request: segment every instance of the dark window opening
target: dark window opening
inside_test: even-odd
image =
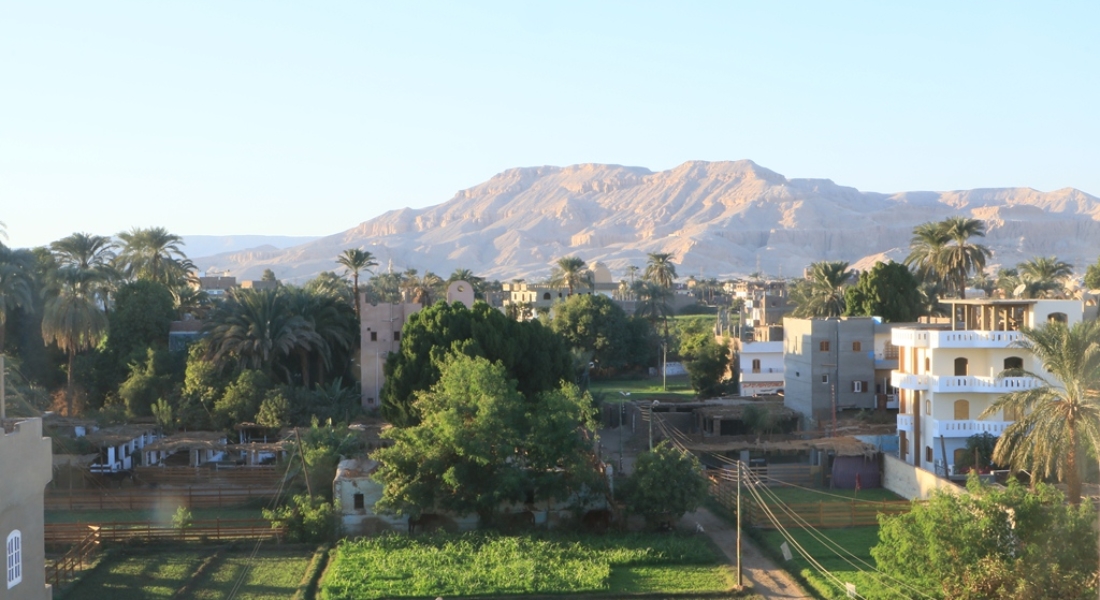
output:
[[[360,493],[356,493],[353,497],[353,501],[354,509],[361,510],[365,508],[365,499],[364,494]]]

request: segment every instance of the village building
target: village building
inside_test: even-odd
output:
[[[1082,320],[1085,307],[1080,300],[968,299],[945,301],[949,308],[948,323],[898,327],[892,331],[892,342],[899,350],[898,364],[891,377],[893,386],[901,390],[897,426],[899,437],[899,457],[907,463],[944,476],[952,475],[970,436],[983,433],[999,436],[1015,419],[1017,415],[1000,413],[983,418],[981,414],[1001,395],[1042,385],[1037,379],[1012,375],[1014,370],[1042,373],[1042,366],[1034,355],[1016,346],[1022,338],[1020,327],[1034,328],[1055,321],[1072,325]]]
[[[0,422],[0,538],[4,544],[4,581],[0,588],[0,600],[49,600],[52,596],[51,586],[45,583],[44,514],[44,491],[52,476],[52,457],[51,440],[42,435],[42,420],[36,419],[6,420]]]
[[[97,457],[88,468],[91,473],[115,473],[132,470],[136,466],[143,466],[142,455],[144,447],[158,439],[154,425],[133,424],[103,428],[88,434],[85,439],[96,448]]]

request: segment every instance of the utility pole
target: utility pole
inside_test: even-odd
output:
[[[620,391],[620,409],[618,419],[619,456],[618,469],[619,474],[623,474],[623,433],[622,429],[624,424],[623,422],[625,411],[624,400],[631,395],[631,393]]]
[[[0,428],[2,428],[4,419],[6,418],[6,391],[5,368],[5,356],[0,353]]]
[[[660,402],[659,400],[653,400],[649,408],[649,451],[652,452],[653,448],[653,428],[654,414],[653,409],[658,406],[659,406]]]
[[[737,464],[737,483],[736,506],[736,581],[739,588],[743,586],[742,575],[742,562],[741,558],[742,550],[742,521],[741,498],[742,474],[743,476],[742,461],[738,459]]]

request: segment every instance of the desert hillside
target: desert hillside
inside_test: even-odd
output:
[[[198,258],[199,267],[225,269],[242,278],[256,278],[268,267],[284,280],[303,281],[322,271],[336,269],[334,258],[345,248],[360,247],[374,253],[384,267],[391,263],[396,271],[411,267],[444,275],[459,267],[499,280],[546,277],[555,259],[575,253],[589,262],[604,261],[619,278],[628,265],[644,265],[647,252],[675,253],[681,276],[728,277],[760,270],[770,275],[795,275],[809,262],[825,259],[868,263],[880,258],[904,258],[914,225],[959,214],[987,220],[989,232],[984,242],[994,250],[994,264],[1014,264],[1031,256],[1055,254],[1081,270],[1100,256],[1100,199],[1070,187],[1046,193],[1026,188],[980,189],[966,191],[878,193],[864,192],[823,179],[790,179],[747,160],[732,162],[688,162],[668,171],[652,172],[645,168],[595,164],[510,169],[434,207],[391,211],[343,232],[284,249],[266,247]]]

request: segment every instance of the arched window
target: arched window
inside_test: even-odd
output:
[[[954,420],[970,420],[969,402],[966,400],[961,399],[954,402]]]
[[[14,530],[7,536],[6,543],[6,573],[7,589],[10,589],[21,582],[22,577],[21,532],[18,530]]]
[[[959,357],[954,360],[954,376],[968,376],[968,359],[964,357]]]
[[[953,462],[957,470],[960,462],[961,462],[967,451],[965,448],[959,448],[954,451],[953,456]],[[977,465],[974,466],[977,467]]]
[[[1021,357],[1013,356],[1004,359],[1003,364],[1003,369],[1007,371],[1010,370],[1016,370],[1023,369],[1023,360]]]
[[[1067,323],[1067,317],[1066,313],[1059,312],[1055,312],[1048,315],[1048,322]]]
[[[543,300],[551,300],[551,293],[549,292],[545,292],[543,295]]]

